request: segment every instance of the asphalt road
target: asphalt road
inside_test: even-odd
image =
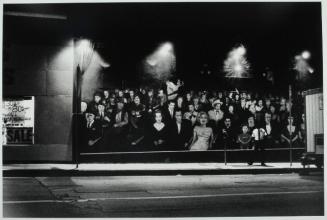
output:
[[[138,176],[100,177],[96,176],[84,177],[7,177],[3,179],[3,217],[192,217],[255,216],[318,216],[324,214],[324,192],[322,175],[299,176],[298,174],[262,174],[260,175],[202,175],[192,176]]]

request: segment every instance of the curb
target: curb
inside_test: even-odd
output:
[[[61,170],[57,169],[53,170],[39,170],[35,169],[31,170],[23,169],[7,170],[3,170],[3,177],[22,177],[45,176],[128,176],[151,175],[222,175],[245,174],[277,174],[292,173],[307,174],[311,172],[323,172],[323,169],[311,168],[279,168],[261,169],[257,169],[208,169],[186,170],[188,169],[180,170],[76,170],[78,169],[70,170]]]

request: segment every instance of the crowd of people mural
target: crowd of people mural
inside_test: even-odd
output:
[[[145,87],[135,88],[118,88],[96,91],[91,102],[81,102],[81,109],[82,113],[81,134],[83,141],[83,150],[87,152],[165,151],[196,151],[242,149],[262,150],[266,148],[304,148],[305,141],[304,104],[302,93],[294,94],[292,104],[288,99],[288,94],[283,96],[273,94],[269,92],[260,94],[256,92],[234,89],[229,91],[225,90],[203,90],[197,91],[184,89],[181,79],[168,80],[162,88],[149,88]]]

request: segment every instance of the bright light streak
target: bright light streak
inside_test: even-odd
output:
[[[175,70],[176,66],[176,57],[175,57],[173,44],[169,42],[165,42],[160,45],[159,46],[154,52],[145,59],[144,66],[144,72],[150,75],[154,78],[158,80],[167,80]]]
[[[242,45],[232,49],[228,54],[227,58],[224,62],[224,72],[226,73],[225,77],[242,78],[247,78],[251,77],[249,75],[250,65],[247,60],[246,57],[246,48]]]

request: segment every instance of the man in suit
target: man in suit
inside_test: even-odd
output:
[[[108,128],[110,123],[110,115],[106,112],[105,111],[105,106],[103,104],[99,104],[98,107],[98,109],[96,113],[95,119],[99,120],[103,128]]]
[[[263,127],[267,135],[264,144],[266,148],[277,146],[275,145],[278,144],[278,129],[277,125],[272,122],[271,119],[272,118],[271,113],[267,112],[265,114],[265,122],[264,127]]]
[[[236,134],[233,124],[232,126],[232,122],[231,118],[227,117],[226,117],[224,121],[224,125],[221,130],[221,136],[225,145],[227,149],[234,148],[236,147]]]
[[[117,99],[117,106],[115,110],[113,112],[111,116],[110,123],[110,128],[107,133],[106,136],[108,140],[110,147],[111,151],[119,151],[124,150],[125,147],[127,147],[125,141],[126,143],[126,138],[125,136],[127,132],[129,119],[128,118],[128,114],[125,108],[124,107],[124,103],[122,98],[118,98],[120,99]]]
[[[192,126],[190,121],[188,120],[182,119],[182,111],[180,110],[176,110],[175,115],[175,122],[171,124],[169,131],[169,138],[168,136],[169,141],[168,142],[172,150],[186,150],[192,136]]]
[[[222,126],[223,119],[224,117],[224,113],[221,109],[222,101],[221,103],[220,99],[216,99],[212,104],[212,105],[214,109],[213,109],[208,112],[209,120],[209,126],[212,127],[215,137],[217,138],[218,133],[220,129]]]
[[[85,145],[83,146],[91,147],[95,147],[99,145],[99,142],[102,137],[102,130],[101,123],[97,120],[95,118],[95,113],[91,111],[90,111],[86,113],[86,123],[84,129],[84,133],[83,137],[85,138]]]
[[[163,119],[166,125],[169,126],[174,123],[175,119],[175,102],[173,100],[169,100],[167,104],[167,106],[163,107],[162,114],[163,112]]]

